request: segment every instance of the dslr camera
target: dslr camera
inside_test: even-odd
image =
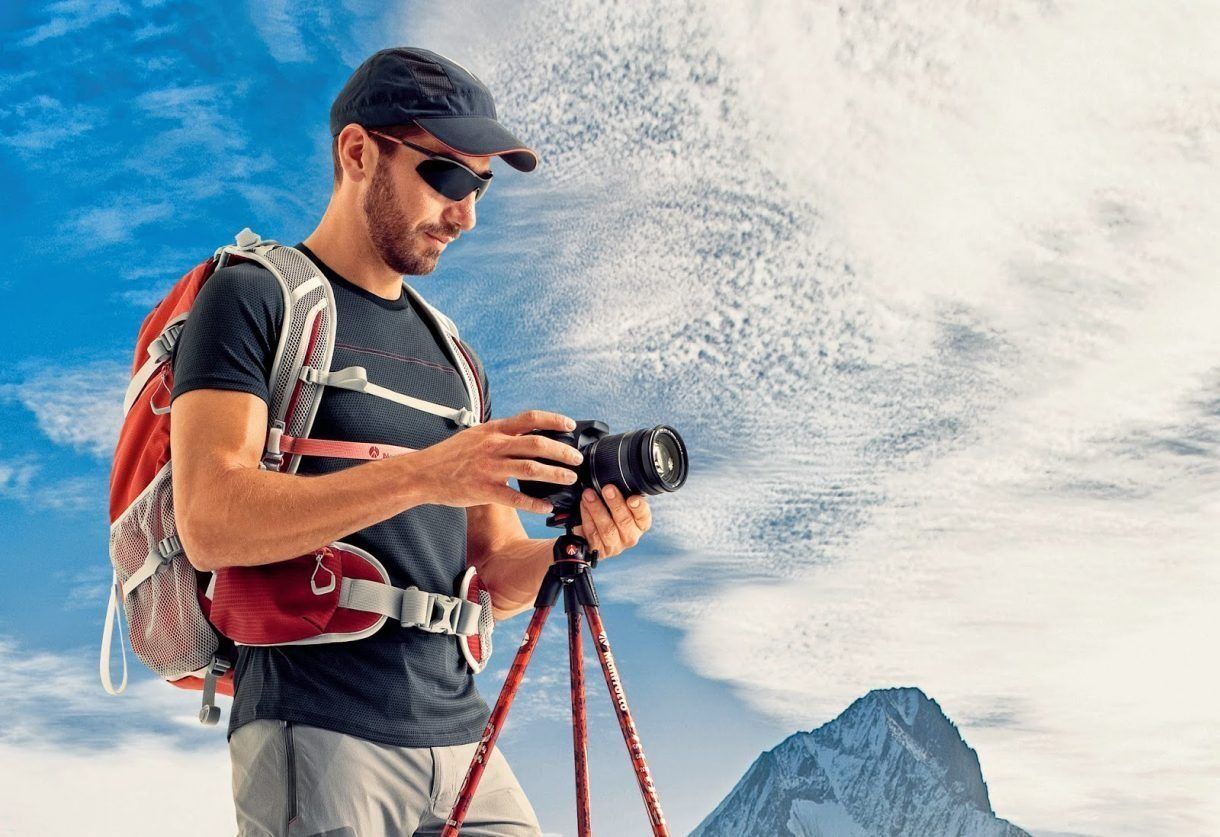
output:
[[[583,454],[583,461],[576,469],[578,480],[571,485],[525,480],[518,481],[521,492],[532,497],[549,501],[554,509],[546,522],[549,527],[570,528],[580,524],[580,498],[585,488],[592,488],[600,494],[607,485],[614,485],[624,498],[634,494],[653,495],[677,491],[686,481],[688,466],[686,446],[676,430],[666,425],[611,435],[607,423],[591,420],[578,422],[572,431],[535,430],[531,432],[573,446]],[[569,464],[540,459],[544,463],[570,468]]]

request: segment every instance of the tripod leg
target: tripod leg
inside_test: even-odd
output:
[[[565,605],[568,617],[570,675],[572,711],[578,833],[579,837],[588,837],[591,833],[591,813],[587,753],[586,695],[583,664],[583,639],[581,629],[581,610],[575,599],[573,588],[569,585],[565,589]]]
[[[535,611],[509,671],[495,706],[491,713],[479,746],[476,751],[448,820],[441,833],[443,837],[457,837],[486,764],[486,760],[502,728],[505,718],[522,680],[531,656],[541,635],[543,627],[550,610],[550,606],[538,606]]]
[[[658,795],[645,759],[641,741],[631,716],[626,697],[610,648],[597,606],[586,604],[584,609],[594,640],[603,672],[611,694],[612,702],[625,740],[651,825],[654,837],[668,837],[669,833],[660,805]]]

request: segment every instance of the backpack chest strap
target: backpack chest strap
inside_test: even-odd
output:
[[[372,395],[453,421],[461,427],[470,427],[478,424],[477,418],[469,408],[453,408],[403,394],[370,382],[365,367],[355,366],[328,372],[305,366],[299,373],[300,380],[306,383],[332,387]]]

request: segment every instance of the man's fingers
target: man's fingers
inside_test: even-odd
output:
[[[636,523],[634,517],[628,509],[618,489],[612,485],[607,485],[603,492],[603,496],[608,507],[615,524],[625,537]]]
[[[512,435],[520,435],[535,430],[549,430],[566,431],[575,428],[575,422],[566,416],[556,413],[540,410],[528,410],[513,416],[498,420],[500,431]]]
[[[575,471],[565,467],[549,465],[530,459],[523,460],[513,459],[508,461],[509,469],[507,473],[507,477],[523,480],[546,482],[562,485],[571,485],[577,481],[577,475]]]
[[[639,495],[634,495],[627,500],[627,505],[635,519],[636,524],[641,531],[646,531],[650,528],[651,522],[651,514],[650,507],[646,499]]]
[[[499,504],[539,514],[549,514],[552,510],[552,506],[548,501],[531,497],[521,492],[516,491],[505,485],[502,490],[497,491],[497,500]]]
[[[583,460],[582,454],[573,446],[541,436],[531,435],[524,435],[511,438],[504,449],[515,456],[523,458],[545,459],[551,461],[565,463],[575,466],[580,464]]]
[[[592,523],[598,534],[607,547],[612,548],[616,547],[621,539],[616,525],[601,499],[591,489],[587,489],[582,496],[582,519]]]

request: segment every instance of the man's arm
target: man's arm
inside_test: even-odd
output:
[[[558,461],[579,459],[579,453],[560,443],[529,432],[535,429],[570,429],[569,418],[535,409],[461,430],[441,443],[387,459],[367,462],[327,475],[307,476],[260,470],[267,420],[266,403],[256,395],[237,391],[198,389],[184,393],[174,400],[171,424],[175,517],[185,550],[192,564],[202,570],[265,564],[293,558],[421,504],[457,506],[502,505],[511,511],[550,512],[550,504],[515,491],[505,483],[511,478],[571,483],[576,477],[571,469],[539,463],[538,457]]]
[[[532,607],[546,572],[552,562],[554,538],[538,539],[529,538],[515,510],[504,506],[490,504],[467,507],[467,562],[475,567],[492,597],[494,616],[499,622]]]
[[[484,505],[467,508],[467,561],[475,566],[492,596],[493,614],[497,620],[506,619],[531,607],[535,600],[544,576],[552,561],[555,538],[531,539],[527,535],[514,508],[495,505]],[[591,548],[598,550],[600,559],[612,557],[636,545],[642,535],[651,526],[651,512],[645,496],[635,495],[625,499],[611,485],[600,495],[590,490],[583,492],[580,505],[582,524],[574,527],[573,532],[586,538]]]
[[[413,453],[366,463],[334,473],[308,477],[259,469],[267,428],[267,405],[260,397],[244,392],[204,389],[187,392],[174,400],[171,422],[175,516],[185,551],[193,565],[200,570],[264,564],[295,557],[428,501],[425,481],[419,478]]]

